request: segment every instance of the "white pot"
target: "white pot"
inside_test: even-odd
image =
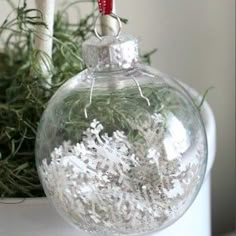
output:
[[[46,198],[32,198],[30,199],[25,199],[22,203],[16,204],[12,204],[18,202],[22,199],[5,199],[0,202],[0,236],[58,236],[56,235],[65,236],[88,236],[89,234],[76,230],[62,219]],[[207,103],[205,102],[201,110],[202,116],[206,127],[208,142],[208,162],[207,171],[204,182],[198,195],[194,202],[185,214],[174,224],[160,232],[151,234],[148,236],[173,236],[171,235],[180,236],[211,236],[211,212],[210,189],[210,173],[215,158],[216,142],[216,129],[214,116],[211,109]],[[188,90],[192,96],[201,100],[198,94],[192,89],[188,88]],[[2,204],[2,202],[9,203],[11,204]]]

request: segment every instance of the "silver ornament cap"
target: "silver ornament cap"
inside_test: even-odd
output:
[[[122,69],[128,69],[134,67],[139,57],[138,40],[132,36],[122,34],[117,37],[111,36],[104,36],[101,38],[93,37],[86,41],[84,43],[82,47],[82,53],[85,63],[89,69],[96,71],[106,71]]]

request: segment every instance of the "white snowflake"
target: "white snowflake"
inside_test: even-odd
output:
[[[186,162],[181,165],[181,159],[169,160],[165,157],[165,150],[160,141],[163,137],[164,129],[162,124],[165,120],[161,114],[154,114],[151,119],[144,122],[140,126],[135,128],[145,135],[150,145],[143,146],[142,144],[136,146],[129,142],[128,138],[123,131],[115,130],[111,136],[104,132],[104,127],[99,121],[93,120],[89,127],[83,133],[81,142],[73,144],[69,141],[65,142],[59,147],[55,147],[51,155],[51,160],[49,164],[46,159],[43,160],[39,169],[43,181],[50,195],[70,218],[83,229],[89,230],[90,228],[105,227],[108,232],[118,232],[122,233],[131,232],[140,228],[140,230],[150,229],[150,225],[161,226],[176,215],[183,199],[188,197],[197,185],[199,168],[199,164],[198,159],[191,163]],[[126,225],[125,229],[122,225]]]

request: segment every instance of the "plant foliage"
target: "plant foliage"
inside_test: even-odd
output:
[[[93,19],[96,11],[93,5],[93,12],[84,18],[76,25],[69,22],[67,13],[62,10],[57,12],[55,16],[53,43],[53,53],[50,72],[52,77],[52,82],[49,88],[42,83],[43,77],[39,66],[36,59],[39,56],[45,60],[49,60],[48,56],[34,48],[34,37],[38,37],[35,29],[35,25],[47,26],[44,22],[42,13],[35,9],[31,9],[27,7],[26,0],[24,3],[13,9],[7,18],[0,27],[0,40],[3,47],[0,53],[0,197],[25,197],[42,196],[43,192],[38,177],[35,166],[34,153],[34,148],[35,138],[38,122],[44,109],[48,101],[57,88],[69,78],[84,69],[84,65],[81,59],[81,43],[88,38],[93,29]]]
[[[92,7],[91,13],[84,17],[79,19],[77,24],[70,22],[68,11],[77,4],[79,4],[84,1],[77,1],[67,4],[64,8],[57,12],[55,16],[53,42],[53,52],[51,60],[45,53],[35,49],[35,37],[39,37],[35,26],[47,27],[43,19],[43,15],[39,10],[29,8],[26,1],[16,6],[9,0],[7,1],[13,9],[6,19],[0,26],[0,44],[2,48],[0,51],[0,197],[36,197],[44,195],[41,185],[39,181],[35,165],[34,150],[35,139],[38,123],[49,99],[59,87],[68,79],[83,70],[85,67],[81,58],[81,44],[93,33],[93,24],[97,10],[95,6],[95,1],[91,1]],[[50,70],[51,82],[50,86],[45,86],[46,81],[42,73],[41,67],[37,62],[39,57],[50,65]],[[149,63],[152,52],[144,55],[143,60]],[[126,19],[121,20],[126,23]]]

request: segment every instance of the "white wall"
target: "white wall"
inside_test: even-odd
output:
[[[213,183],[212,187],[213,205],[213,224],[215,235],[219,235],[227,231],[232,231],[235,224],[235,123],[235,0],[177,0],[116,0],[117,10],[118,14],[129,19],[129,23],[123,30],[139,37],[143,51],[147,51],[155,48],[159,49],[158,53],[153,57],[153,66],[184,81],[202,93],[209,87],[214,86],[214,89],[209,93],[208,100],[214,111],[217,123],[218,141],[217,157],[213,171]],[[0,21],[4,18],[7,11],[2,7],[5,0],[0,0]],[[32,0],[27,0],[31,3],[35,2]]]

